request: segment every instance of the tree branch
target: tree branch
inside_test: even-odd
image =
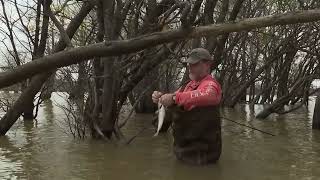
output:
[[[50,18],[58,29],[62,38],[67,45],[67,47],[73,47],[70,39],[65,30],[63,26],[55,16],[52,11],[50,7],[49,9],[48,7],[47,12]]]

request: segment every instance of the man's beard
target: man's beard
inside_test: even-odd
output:
[[[189,76],[190,80],[198,81],[202,79],[203,78],[199,75],[195,75],[191,73],[189,73]]]
[[[190,80],[199,81],[205,77],[207,75],[203,74],[205,75],[199,75],[197,76],[191,73],[189,73],[189,76]]]
[[[194,75],[191,73],[189,73],[189,76],[190,80],[196,80]]]

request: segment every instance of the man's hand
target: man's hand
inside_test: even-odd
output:
[[[152,101],[157,104],[158,104],[160,98],[163,94],[163,93],[158,91],[154,91],[152,95]]]
[[[161,96],[159,102],[160,100],[160,103],[166,107],[173,105],[175,102],[173,99],[174,94],[165,94]]]

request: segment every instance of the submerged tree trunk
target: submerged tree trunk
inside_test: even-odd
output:
[[[34,117],[33,113],[34,107],[33,99],[30,99],[27,103],[26,101],[26,105],[24,109],[23,115],[23,119],[26,121],[31,121],[35,118]]]
[[[114,130],[116,114],[115,113],[117,108],[116,103],[117,102],[116,91],[120,88],[115,87],[117,86],[117,81],[115,75],[116,74],[114,70],[114,58],[108,58],[103,60],[104,62],[104,76],[102,98],[102,118],[101,129],[105,136],[106,135],[109,139],[114,131]]]
[[[96,124],[96,128],[92,131],[102,131],[100,132],[93,132],[95,138],[96,137],[101,138],[101,136],[105,136],[110,139],[114,132],[117,115],[117,98],[118,100],[117,92],[120,87],[118,87],[117,71],[115,64],[116,57],[102,57],[100,63],[96,65],[96,70],[100,71],[95,75],[103,74],[103,77],[96,79],[96,93],[95,112],[95,117],[98,118]],[[117,32],[115,32],[117,27],[114,17],[116,15],[114,7],[114,1],[99,1],[99,7],[97,11],[97,14],[99,26],[99,31],[97,35],[97,41],[103,41],[103,38],[108,41],[117,39]],[[117,6],[121,6],[118,3]]]
[[[88,78],[86,74],[86,63],[84,62],[80,62],[78,66],[78,77],[75,85],[72,91],[71,92],[70,96],[75,99],[79,101],[79,102],[83,102],[84,98],[85,91],[87,87],[86,81]]]
[[[313,117],[312,126],[313,129],[320,129],[320,93],[318,93],[317,96],[315,105]]]
[[[52,92],[54,92],[55,75],[55,73],[53,73],[46,82],[43,89],[41,93],[41,99],[44,100],[48,100],[51,98]]]
[[[41,33],[41,38],[39,44],[34,50],[34,55],[33,59],[36,59],[40,57],[43,57],[45,53],[45,49],[47,41],[48,33],[49,21],[49,17],[46,13],[50,7],[50,6],[52,2],[51,0],[45,0],[43,1],[42,2],[43,6],[43,10],[44,14],[43,15],[43,19]],[[33,112],[34,108],[34,104],[33,101],[35,97],[34,95],[27,103],[26,101],[26,106],[24,107],[23,116],[24,120],[28,120],[32,121],[34,118]],[[37,2],[40,3],[41,1]]]

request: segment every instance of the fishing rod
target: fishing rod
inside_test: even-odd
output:
[[[261,130],[254,127],[250,126],[247,125],[236,121],[225,117],[219,117],[224,119],[230,121],[239,125],[249,128],[253,130],[255,130],[268,135],[275,136],[277,136],[273,134],[262,130]],[[128,145],[137,137],[147,129],[149,128],[149,125],[148,125],[144,127],[138,132],[138,133],[129,139],[126,143]],[[154,117],[153,120],[154,120],[158,117]]]
[[[126,142],[125,144],[128,145],[137,137],[143,132],[150,127],[149,126],[149,125],[145,126],[137,133],[137,134],[132,137],[127,141]],[[152,121],[152,122],[158,118],[156,117],[154,117]],[[153,125],[152,123],[151,125]]]
[[[128,145],[137,137],[149,127],[147,126],[144,127],[134,136],[129,139],[125,144]]]
[[[224,119],[230,121],[239,125],[249,128],[253,130],[259,131],[259,132],[273,136],[277,136],[273,134],[262,130],[258,129],[254,127],[250,126],[247,125],[236,121],[225,117],[219,117]]]

